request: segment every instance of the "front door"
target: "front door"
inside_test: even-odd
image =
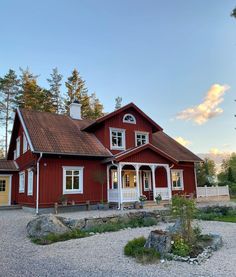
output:
[[[9,205],[9,191],[10,181],[10,177],[8,176],[0,176],[0,206],[4,206]]]
[[[147,198],[147,200],[153,200],[152,182],[151,173],[151,171],[149,170],[143,170],[141,175],[142,177],[142,188],[143,196],[144,194]]]

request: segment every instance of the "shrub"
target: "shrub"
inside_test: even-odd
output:
[[[138,262],[143,263],[152,263],[160,260],[160,254],[153,248],[145,248],[144,246],[146,242],[146,240],[144,237],[140,237],[132,240],[127,243],[124,249],[124,252],[126,256],[130,256],[135,258]]]
[[[180,221],[182,225],[182,236],[186,241],[190,243],[194,240],[194,235],[193,230],[191,225],[194,218],[196,212],[196,208],[195,203],[193,199],[189,199],[183,196],[174,196],[172,200],[172,215],[177,218],[181,220]]]
[[[174,239],[174,243],[172,247],[172,253],[179,256],[185,257],[189,255],[191,251],[191,248],[185,241],[182,237],[177,237]]]

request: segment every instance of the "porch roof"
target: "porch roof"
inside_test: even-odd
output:
[[[119,162],[126,158],[143,151],[147,149],[149,149],[163,157],[170,161],[174,163],[178,163],[178,160],[177,160],[166,153],[160,149],[149,143],[140,146],[128,149],[122,152],[117,154],[110,158],[108,158],[104,161],[105,163],[108,162],[114,161]]]
[[[11,160],[0,159],[0,171],[18,171],[18,166],[16,162]]]

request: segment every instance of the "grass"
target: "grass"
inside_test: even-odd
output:
[[[142,264],[153,263],[158,262],[160,259],[160,254],[153,248],[145,248],[144,246],[146,242],[146,239],[143,237],[138,237],[140,238],[136,238],[128,242],[124,248],[124,253],[127,257],[128,256],[135,258],[137,262],[144,263]]]
[[[213,221],[229,222],[236,223],[236,210],[235,210],[231,207],[210,207],[203,211],[198,211],[197,215],[196,216],[197,219]]]
[[[99,224],[95,226],[89,228],[85,230],[75,229],[70,231],[63,234],[49,234],[46,236],[42,238],[30,238],[32,239],[30,240],[36,244],[45,245],[50,244],[61,241],[66,241],[66,240],[82,238],[90,236],[95,233],[114,232],[126,228],[148,227],[158,224],[157,223],[157,219],[152,217],[145,217],[147,218],[143,218],[131,219],[125,222],[119,221],[115,223],[109,223]]]

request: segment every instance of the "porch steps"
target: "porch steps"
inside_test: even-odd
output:
[[[159,208],[168,207],[170,204],[168,200],[163,200],[158,204],[154,201],[145,201],[144,206],[145,209],[150,209]]]
[[[13,205],[9,206],[0,206],[0,211],[5,210],[14,210],[21,209],[23,208],[19,205]]]

